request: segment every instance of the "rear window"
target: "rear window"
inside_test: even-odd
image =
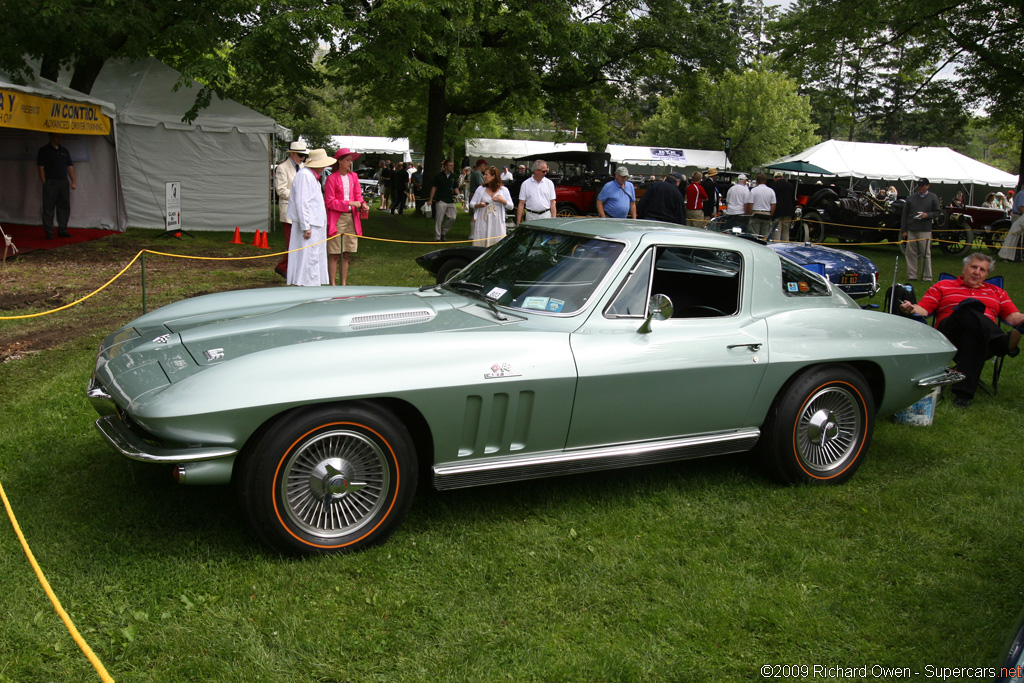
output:
[[[828,284],[824,277],[810,271],[782,256],[779,256],[782,270],[782,286],[784,294],[794,297],[815,296],[830,296],[831,292]]]

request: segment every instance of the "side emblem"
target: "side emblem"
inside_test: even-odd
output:
[[[159,343],[161,344],[168,343],[171,334],[165,334],[157,337],[152,340],[152,343]]]
[[[509,363],[496,363],[490,367],[490,372],[484,374],[484,379],[492,379],[497,378],[521,376],[522,373],[514,371]]]
[[[209,360],[216,360],[220,359],[224,357],[224,352],[223,348],[214,348],[216,349],[211,349],[204,352],[205,357]]]

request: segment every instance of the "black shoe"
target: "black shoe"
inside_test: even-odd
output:
[[[287,280],[287,270],[284,264],[279,263],[275,267],[275,272]]]
[[[64,238],[70,238],[71,236],[67,230],[63,230],[58,232],[58,236]]]
[[[1019,344],[1021,340],[1022,334],[1018,329],[1013,329],[1007,336],[1007,351],[1006,355],[1010,357],[1016,357],[1020,352]]]
[[[956,408],[965,409],[971,407],[971,399],[961,395],[957,395],[954,401],[954,405]]]

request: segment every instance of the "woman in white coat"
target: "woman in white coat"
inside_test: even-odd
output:
[[[484,170],[484,183],[477,188],[470,202],[470,206],[474,211],[474,225],[471,237],[475,246],[491,246],[506,235],[506,208],[513,204],[508,189],[504,187],[496,167],[490,166]]]
[[[323,169],[334,164],[335,159],[327,155],[324,149],[313,149],[292,183],[287,215],[293,227],[289,245],[294,251],[290,253],[286,284],[305,286],[318,286],[329,283],[326,247],[327,218],[324,197],[321,191],[319,179]]]

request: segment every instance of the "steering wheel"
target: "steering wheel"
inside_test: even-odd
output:
[[[712,306],[704,305],[695,305],[686,307],[677,311],[674,317],[679,318],[721,317],[727,316],[725,312]]]

